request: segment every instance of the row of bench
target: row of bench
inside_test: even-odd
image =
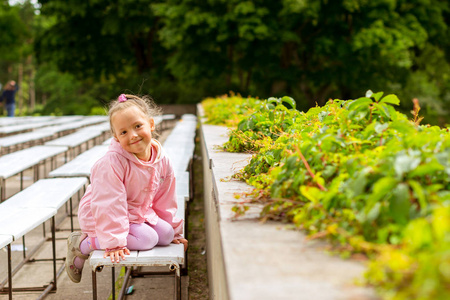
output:
[[[91,116],[80,119],[70,117],[66,117],[66,119],[59,119],[60,125],[47,126],[42,128],[35,128],[31,131],[6,136],[0,138],[0,154],[5,154],[29,147],[35,145],[41,144],[45,142],[68,134],[80,129],[89,127],[106,132],[109,130],[109,123],[106,116]],[[8,127],[0,127],[0,131],[11,131],[18,126],[21,128],[31,128],[31,126],[36,124],[30,121],[30,124],[24,124]]]
[[[8,199],[0,205],[0,248],[7,247],[8,257],[8,292],[12,299],[12,278],[17,271],[29,258],[31,254],[26,257],[22,263],[12,271],[11,264],[11,243],[45,222],[51,219],[54,279],[44,290],[43,295],[56,288],[56,276],[55,235],[55,222],[54,218],[58,209],[66,203],[66,211],[68,200],[70,212],[67,214],[72,217],[72,197],[87,185],[91,167],[107,150],[108,146],[103,144],[94,147],[84,152],[69,162],[49,173],[47,179],[42,179]],[[184,259],[184,251],[177,245],[172,245],[167,249],[158,249],[148,254],[140,254],[141,259],[135,252],[136,259],[127,260],[127,262],[134,261],[139,262],[146,256],[145,265],[151,262],[160,264],[172,250],[176,251],[169,256],[176,257],[177,266],[183,265]],[[190,183],[183,170],[176,168],[179,199],[179,207],[178,216],[184,219],[185,205],[185,199],[189,199],[189,188],[184,187]],[[195,135],[195,116],[184,116],[177,124],[169,137],[176,134],[183,126],[178,126],[181,124],[193,127],[192,131]],[[100,267],[109,263],[102,264],[102,260],[96,260],[96,255],[103,257],[102,252],[93,254],[90,263],[95,271]],[[193,149],[194,138],[191,143],[182,142],[173,144],[173,148],[183,149],[182,144],[186,144],[186,147]],[[63,150],[64,146],[44,146],[47,150],[54,149]],[[6,280],[0,284],[0,288],[5,291]],[[192,158],[192,153],[185,156],[188,161]],[[39,290],[43,287],[26,289],[29,290]],[[171,143],[167,143],[167,148],[171,149]],[[71,229],[73,232],[73,222],[71,218]],[[93,270],[93,284],[96,274]],[[181,165],[177,162],[174,166]],[[163,251],[163,255],[158,254]]]
[[[68,162],[68,155],[75,157],[77,148],[80,153],[82,145],[86,145],[86,149],[97,144],[104,139],[109,131],[109,125],[107,122],[96,125],[85,127],[73,133],[47,142],[43,145],[35,146],[7,154],[0,157],[0,203],[6,199],[6,180],[15,175],[20,173],[21,181],[20,191],[23,189],[23,172],[28,169],[34,168],[34,181],[39,180],[39,166],[50,159],[53,170],[54,162],[54,158],[61,153],[65,153],[65,161]]]
[[[46,117],[42,118],[37,121],[32,119],[24,119],[23,122],[14,124],[7,125],[7,123],[4,124],[4,126],[0,126],[0,136],[6,136],[13,135],[30,131],[42,129],[59,130],[59,128],[66,130],[71,128],[75,129],[84,126],[91,125],[96,123],[103,122],[107,120],[107,116],[78,116],[73,116],[51,117]],[[68,129],[64,129],[65,126]]]

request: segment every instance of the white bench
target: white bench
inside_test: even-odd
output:
[[[98,145],[82,153],[69,162],[54,170],[49,173],[47,177],[74,177],[83,176],[89,178],[91,174],[91,169],[95,162],[101,158],[108,150],[108,146],[104,145]]]
[[[6,154],[18,150],[35,145],[40,144],[46,141],[54,138],[55,132],[51,130],[47,129],[40,129],[35,131],[18,134],[0,138],[0,154]]]
[[[5,117],[0,117],[0,127],[16,125],[27,123],[40,122],[47,121],[57,118],[54,116],[27,116],[23,117],[17,116],[13,118]]]
[[[75,149],[78,148],[81,153],[81,146],[86,143],[86,147],[89,148],[89,142],[93,142],[93,146],[98,143],[95,141],[102,135],[102,131],[97,131],[86,129],[81,129],[73,133],[50,141],[45,143],[44,145],[51,146],[64,146],[68,147],[70,152],[72,153],[71,157],[74,158],[75,156]],[[66,161],[67,163],[67,156]]]
[[[48,120],[37,122],[28,122],[21,124],[5,127],[0,127],[0,135],[6,135],[33,130],[44,127],[49,126],[61,124],[71,122],[75,121],[74,120],[82,118],[81,116],[65,116],[63,117],[58,117]]]
[[[107,116],[93,116],[89,117],[82,117],[82,119],[78,119],[72,122],[63,124],[46,127],[46,129],[53,130],[59,137],[85,127],[88,126],[99,123],[104,122],[107,120]]]
[[[25,263],[29,261],[38,248],[46,241],[44,229],[44,239],[25,257],[25,242],[23,238],[29,232],[51,219],[53,274],[53,280],[48,286],[27,288],[26,291],[43,291],[44,294],[56,290],[57,286],[56,256],[55,235],[56,228],[55,223],[55,217],[59,208],[60,208],[70,200],[70,213],[72,217],[72,197],[82,189],[87,183],[87,178],[57,178],[53,179],[42,179],[0,204],[0,231],[1,245],[7,243],[8,249],[8,291],[11,300],[13,288],[12,283],[13,277]],[[24,259],[13,271],[11,266],[10,245],[12,241],[16,241],[21,238],[23,239]],[[1,283],[0,287],[3,291],[7,280]],[[73,230],[73,221],[71,224],[71,230]]]
[[[192,197],[193,189],[193,180],[192,176],[193,174],[191,169],[195,146],[195,139],[197,123],[197,119],[195,115],[187,114],[182,115],[180,122],[178,121],[170,134],[166,139],[164,143],[164,149],[171,160],[177,180],[181,180],[185,181],[188,180],[189,185],[188,192],[188,196],[187,200]],[[189,175],[185,175],[188,170]]]
[[[96,272],[102,271],[105,266],[113,268],[112,277],[114,274],[114,267],[126,267],[127,270],[120,295],[123,295],[126,288],[129,276],[130,276],[132,267],[156,267],[167,266],[167,274],[174,273],[174,299],[181,299],[181,269],[186,267],[186,261],[184,248],[184,244],[171,244],[167,246],[157,246],[150,250],[140,251],[130,251],[132,255],[126,256],[126,260],[122,260],[118,263],[112,263],[110,258],[103,258],[104,250],[97,250],[92,252],[89,259],[89,263],[92,270],[92,276],[93,298],[95,300],[97,299],[97,287]],[[185,220],[184,211],[185,213],[185,200],[183,196],[178,196],[177,199],[178,208],[176,216],[181,219]],[[113,276],[112,284],[112,294],[115,295],[115,278]],[[147,275],[152,273],[140,273],[140,275]]]
[[[5,246],[7,249],[7,261],[11,263],[11,244],[13,240],[12,236],[10,235],[0,235],[0,249],[4,248]],[[11,300],[12,298],[12,270],[11,265],[12,264],[8,263],[7,278],[0,286],[2,289],[5,283],[8,282],[8,291],[9,299]]]
[[[66,152],[68,148],[63,146],[58,147],[40,146],[36,146],[18,151],[0,157],[0,187],[1,191],[0,196],[0,202],[4,201],[6,197],[6,179],[20,173],[20,189],[23,190],[23,171],[33,167],[34,170],[34,176],[35,182],[39,177],[39,164],[46,161],[47,159],[51,159],[51,167],[53,170],[54,158],[60,154]]]

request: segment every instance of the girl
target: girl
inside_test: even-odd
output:
[[[72,232],[68,238],[68,251],[65,264],[67,273],[71,280],[77,283],[81,280],[82,268],[90,252],[96,249],[105,249],[104,257],[110,257],[112,262],[119,262],[120,258],[125,260],[125,255],[129,255],[131,250],[148,250],[157,245],[166,245],[183,243],[186,251],[188,242],[182,236],[183,220],[175,217],[177,208],[175,179],[171,163],[165,154],[160,143],[151,137],[155,127],[153,117],[156,113],[153,102],[149,99],[130,95],[121,94],[110,106],[109,113],[111,130],[114,137],[107,153],[92,167],[91,182],[80,202],[78,217],[82,232]]]

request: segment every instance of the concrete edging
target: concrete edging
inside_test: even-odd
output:
[[[361,278],[365,268],[362,262],[346,260],[327,254],[324,248],[327,244],[322,241],[306,241],[305,236],[301,231],[287,229],[284,224],[273,222],[260,223],[258,219],[262,206],[252,205],[245,215],[236,219],[231,209],[238,200],[234,197],[236,193],[250,192],[253,188],[240,181],[230,180],[230,176],[247,164],[251,156],[247,154],[223,152],[219,147],[228,140],[228,128],[221,126],[207,125],[202,118],[202,108],[199,104],[200,133],[204,175],[205,223],[207,239],[207,253],[210,299],[230,299],[234,300],[249,299],[378,299],[373,289],[362,287],[355,284],[356,279]]]

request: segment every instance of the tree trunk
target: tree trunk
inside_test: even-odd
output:
[[[28,58],[28,64],[30,68],[29,71],[29,111],[32,112],[34,111],[35,107],[35,94],[34,75],[34,67],[32,64],[32,58],[31,54]]]
[[[234,49],[234,44],[230,44],[228,48],[229,69],[226,79],[226,84],[228,89],[232,88],[231,87],[231,82],[233,70]]]
[[[247,77],[245,87],[245,91],[248,92],[249,90],[250,83],[251,81],[252,70],[250,69],[247,74]]]
[[[18,105],[19,111],[18,115],[21,115],[22,111],[23,103],[23,90],[22,86],[23,80],[23,63],[20,63],[18,69],[18,83],[19,87],[18,96]]]

